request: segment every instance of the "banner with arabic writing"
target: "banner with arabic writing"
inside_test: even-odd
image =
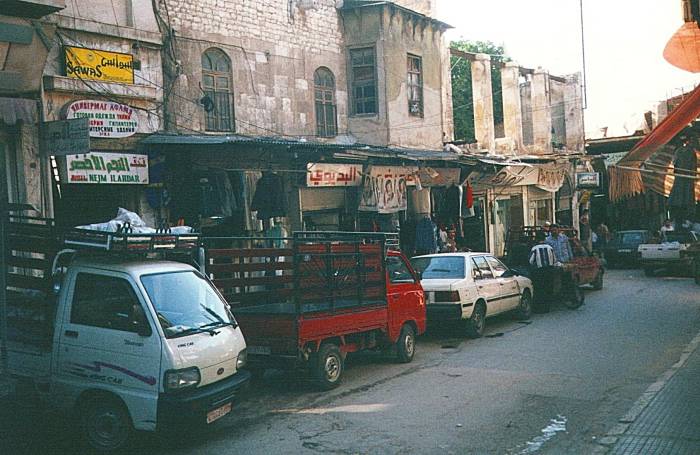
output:
[[[65,156],[65,166],[62,178],[62,183],[77,184],[149,184],[148,155],[142,155],[119,153],[100,153],[93,152],[86,154]]]
[[[411,184],[415,185],[415,181],[414,176],[418,168],[412,167],[372,166],[364,177],[363,181],[362,194],[359,207],[360,211],[372,211],[386,214],[406,210],[407,208],[407,186]]]

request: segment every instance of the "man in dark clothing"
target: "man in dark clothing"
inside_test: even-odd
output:
[[[561,282],[561,268],[554,265],[557,263],[554,250],[547,242],[546,234],[540,230],[536,235],[537,244],[532,247],[529,258],[530,270],[530,276],[534,286],[536,300],[544,311],[549,311],[550,306],[553,299],[560,292]]]

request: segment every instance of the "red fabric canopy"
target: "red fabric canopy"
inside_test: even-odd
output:
[[[700,116],[700,86],[698,86],[661,122],[622,159],[618,164],[620,166],[639,166],[648,159],[660,148],[669,142],[688,125]]]

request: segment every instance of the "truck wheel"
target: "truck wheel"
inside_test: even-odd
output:
[[[312,360],[311,371],[314,380],[318,386],[324,390],[330,390],[336,387],[340,384],[344,367],[344,363],[342,355],[339,348],[335,344],[330,343],[323,344],[319,350],[314,356]]]
[[[564,296],[564,304],[567,308],[572,309],[576,309],[583,305],[585,297],[583,291],[576,282],[571,283]]]
[[[103,453],[116,451],[125,448],[133,435],[133,426],[128,412],[122,403],[115,398],[95,396],[90,398],[81,409],[81,427],[86,441],[95,451]]]
[[[602,290],[603,288],[603,272],[599,271],[595,279],[592,283],[592,286],[594,290]]]
[[[486,311],[485,305],[483,303],[479,302],[475,307],[473,312],[470,318],[465,321],[466,328],[466,332],[468,337],[474,339],[479,338],[483,335],[485,327]]]
[[[531,318],[532,312],[532,297],[529,290],[525,289],[521,296],[520,303],[518,307],[515,311],[515,315],[518,320],[527,320]]]
[[[410,363],[414,357],[416,338],[415,331],[412,326],[408,324],[404,324],[399,337],[396,343],[397,359],[400,363]]]

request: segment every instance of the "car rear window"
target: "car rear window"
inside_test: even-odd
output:
[[[422,274],[422,279],[456,279],[465,278],[465,261],[463,257],[449,256],[435,256],[431,257],[421,257],[413,258],[411,262],[415,270]]]
[[[643,237],[642,233],[623,233],[621,236],[621,243],[627,245],[631,245],[643,243]]]

